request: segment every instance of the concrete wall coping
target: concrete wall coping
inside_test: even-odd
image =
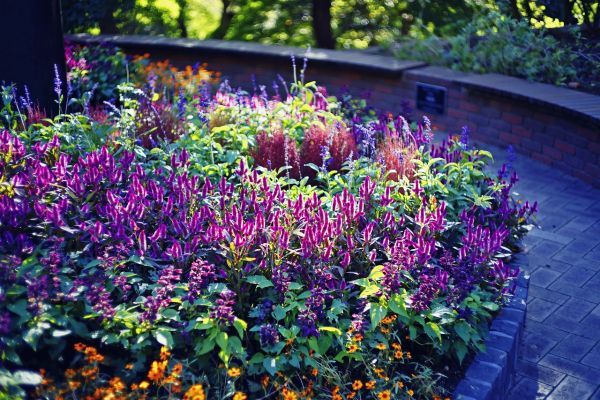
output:
[[[110,43],[120,47],[136,47],[147,46],[149,52],[153,48],[178,48],[184,51],[216,54],[229,54],[248,57],[256,57],[277,59],[289,61],[293,55],[299,68],[302,64],[302,60],[305,56],[311,64],[328,64],[332,66],[341,66],[364,71],[380,73],[391,76],[399,75],[406,70],[427,65],[418,61],[405,61],[382,55],[370,54],[363,51],[343,50],[311,49],[277,45],[267,45],[250,42],[217,40],[208,39],[202,40],[143,35],[101,35],[77,34],[75,35],[66,35],[65,38],[75,43],[86,44]]]

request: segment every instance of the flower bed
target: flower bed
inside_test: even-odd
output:
[[[5,88],[0,147],[0,347],[3,363],[1,387],[17,396],[20,388],[11,383],[39,383],[32,372],[44,367],[42,382],[33,389],[40,398],[278,398],[289,399],[312,398],[444,398],[460,376],[462,360],[483,347],[489,322],[500,306],[511,299],[518,270],[505,264],[536,206],[515,202],[509,193],[517,178],[510,166],[503,166],[495,177],[484,172],[491,154],[468,146],[468,131],[434,145],[429,119],[411,123],[401,116],[379,115],[358,99],[330,97],[324,88],[304,81],[305,65],[290,86],[281,79],[269,93],[260,85],[252,95],[235,90],[225,81],[215,90],[217,76],[197,67],[186,69],[187,83],[181,86],[181,71],[160,64],[148,67],[145,58],[130,61],[131,76],[104,83],[106,97],[94,97],[93,63],[85,49],[71,51],[70,94],[56,93],[67,110],[52,120],[43,119],[30,101]],[[117,65],[126,61],[118,51],[109,55]]]

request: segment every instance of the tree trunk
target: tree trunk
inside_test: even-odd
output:
[[[179,7],[179,14],[177,19],[178,27],[180,31],[181,37],[186,38],[188,37],[188,33],[186,24],[187,16],[187,1],[185,0],[177,0],[177,3]]]
[[[312,0],[312,9],[313,13],[312,17],[313,27],[317,47],[322,48],[333,49],[335,46],[331,24],[331,0]]]
[[[106,1],[102,7],[104,8],[103,13],[99,20],[99,26],[101,34],[116,34],[117,30],[116,21],[114,17],[114,12],[117,6],[114,0]]]
[[[519,0],[510,0],[510,10],[511,14],[515,19],[519,20],[523,17],[522,16],[518,8],[518,4],[517,1]]]
[[[227,33],[229,27],[234,16],[230,9],[231,0],[223,0],[223,7],[221,15],[221,19],[220,23],[218,27],[210,36],[211,38],[218,39],[223,39]]]

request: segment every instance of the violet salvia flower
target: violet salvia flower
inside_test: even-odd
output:
[[[171,302],[171,294],[175,288],[175,285],[180,282],[181,275],[182,271],[172,266],[168,266],[161,271],[157,283],[157,289],[153,295],[147,297],[144,305],[146,309],[141,317],[141,321],[148,321],[152,322],[157,319],[158,312],[163,308],[168,307]]]
[[[227,325],[231,325],[235,319],[234,310],[236,294],[232,290],[226,289],[218,295],[220,296],[216,301],[216,305],[211,312],[211,318],[214,318],[220,322]]]
[[[260,326],[259,334],[259,338],[261,345],[266,347],[268,346],[272,346],[279,341],[279,333],[276,327],[272,324],[264,324]]]
[[[300,329],[301,336],[306,337],[319,337],[320,335],[316,325],[317,323],[317,317],[313,310],[305,309],[298,314],[297,323]]]
[[[441,284],[435,279],[436,278],[426,274],[422,274],[419,278],[419,286],[417,290],[411,297],[411,307],[418,313],[428,309],[431,302],[435,296]]]
[[[209,263],[202,259],[198,259],[191,266],[188,276],[188,284],[189,292],[187,298],[192,301],[199,297],[202,292],[207,288],[209,284],[215,282],[217,277],[216,268],[213,264]]]
[[[466,150],[468,148],[469,140],[469,130],[467,126],[463,126],[462,129],[459,141],[461,147]]]
[[[54,64],[54,91],[59,99],[62,95],[62,81],[60,78],[60,76],[57,64]]]

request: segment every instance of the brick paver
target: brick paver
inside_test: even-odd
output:
[[[524,241],[524,249],[530,261],[526,271],[530,276],[530,285],[525,333],[521,342],[517,373],[509,399],[600,400],[600,190],[591,187],[550,167],[524,157],[520,157],[513,163],[521,179],[514,190],[524,199],[539,201],[538,227],[534,228]],[[494,152],[498,164],[504,159],[504,151],[498,149]]]

